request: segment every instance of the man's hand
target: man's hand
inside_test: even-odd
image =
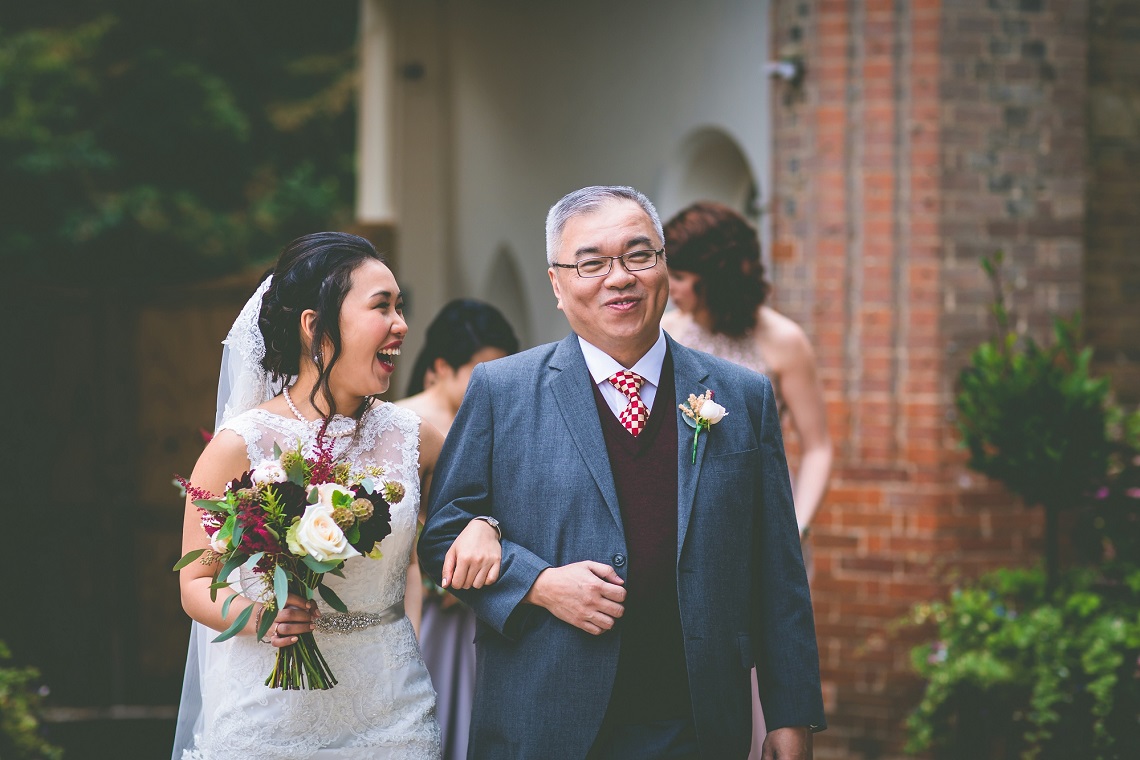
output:
[[[468,589],[473,588],[478,589],[495,583],[499,576],[502,550],[496,529],[483,520],[471,520],[453,543],[447,552],[442,570],[441,587],[446,588]]]
[[[547,568],[540,573],[523,601],[545,608],[562,621],[594,635],[598,635],[612,628],[616,619],[621,617],[624,611],[623,603],[626,596],[623,579],[608,565],[591,561],[584,561],[560,567]]]
[[[812,744],[812,733],[808,727],[785,727],[774,730],[766,735],[762,750],[762,760],[809,760],[813,757]]]

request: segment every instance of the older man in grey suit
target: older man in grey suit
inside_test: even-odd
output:
[[[554,294],[574,332],[564,340],[477,367],[439,461],[419,553],[428,573],[448,585],[450,545],[471,518],[486,519],[502,531],[502,565],[497,582],[458,595],[477,612],[477,682],[469,757],[542,759],[745,758],[751,739],[750,670],[755,662],[768,730],[764,758],[810,758],[812,732],[824,726],[813,620],[773,389],[767,378],[673,342],[659,327],[669,290],[659,217],[649,200],[631,187],[590,187],[567,195],[552,208],[547,220],[547,255]],[[678,406],[709,391],[726,414],[706,406],[709,423],[693,429]]]

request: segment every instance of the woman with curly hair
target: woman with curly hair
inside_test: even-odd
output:
[[[782,414],[799,438],[801,457],[793,488],[796,517],[803,539],[826,491],[833,455],[825,414],[825,407],[812,346],[800,325],[765,304],[771,287],[765,278],[757,232],[741,215],[720,203],[698,202],[682,210],[665,225],[665,245],[670,276],[670,297],[676,308],[665,315],[661,326],[679,343],[721,357],[768,376],[780,400]],[[754,738],[751,758],[759,759],[764,735],[763,717],[754,687]],[[805,563],[811,575],[809,547],[804,544]]]

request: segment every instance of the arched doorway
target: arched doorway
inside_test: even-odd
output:
[[[502,312],[515,331],[523,348],[531,346],[531,330],[529,306],[519,267],[509,246],[504,244],[499,247],[482,289],[483,298]]]
[[[659,208],[664,220],[691,203],[700,200],[711,200],[723,203],[741,212],[755,224],[759,224],[762,209],[759,187],[749,161],[736,141],[724,131],[715,127],[705,127],[693,133],[684,140],[666,167],[661,188]]]

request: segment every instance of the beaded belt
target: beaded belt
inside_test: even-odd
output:
[[[375,626],[388,624],[399,621],[405,616],[404,603],[401,601],[378,613],[365,612],[331,613],[324,613],[314,621],[317,629],[327,633],[345,634]]]

